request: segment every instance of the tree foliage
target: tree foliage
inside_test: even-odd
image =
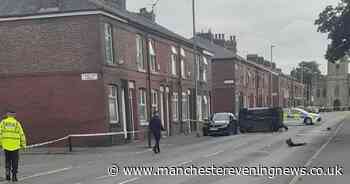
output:
[[[341,0],[337,6],[328,6],[320,13],[318,19],[314,22],[317,27],[317,31],[323,33],[328,34],[328,38],[331,42],[329,43],[327,51],[325,56],[328,61],[333,62],[337,61],[347,55],[350,48],[350,0]]]
[[[313,80],[320,78],[321,74],[321,72],[319,68],[319,64],[317,62],[313,61],[302,61],[304,62],[300,62],[297,68],[296,68],[291,71],[291,76],[295,78],[299,81],[301,81],[301,78],[303,78],[303,83],[306,84],[311,84]]]

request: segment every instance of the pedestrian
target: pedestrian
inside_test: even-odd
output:
[[[159,146],[161,135],[161,131],[164,130],[162,126],[158,110],[153,113],[153,116],[150,122],[150,129],[153,134],[155,140],[155,144],[153,148],[154,153],[156,153],[156,154],[160,152],[160,148]]]
[[[16,182],[17,180],[18,182],[17,174],[18,170],[19,152],[20,149],[24,149],[26,146],[26,139],[21,124],[16,118],[16,112],[12,110],[8,110],[5,117],[4,118],[0,123],[0,139],[1,145],[5,153],[5,158],[6,180],[11,180],[11,172],[12,174],[12,181]]]

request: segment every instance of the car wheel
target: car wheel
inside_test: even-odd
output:
[[[312,125],[313,123],[312,124],[312,119],[310,118],[305,118],[304,123],[304,124],[308,125]]]

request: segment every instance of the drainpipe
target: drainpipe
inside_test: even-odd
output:
[[[146,45],[147,59],[147,79],[148,85],[147,83],[148,99],[150,100],[148,100],[149,118],[148,116],[149,123],[150,123],[152,116],[152,102],[151,85],[151,74],[150,57],[149,39],[149,35],[147,34],[145,35],[146,41]],[[147,127],[147,131],[148,147],[150,148],[152,147],[151,140],[151,131],[149,126]],[[147,103],[147,100],[146,101]]]

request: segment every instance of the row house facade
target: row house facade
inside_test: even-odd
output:
[[[71,134],[82,134],[112,132],[124,132],[119,136],[102,138],[95,144],[107,143],[117,143],[132,139],[146,140],[149,121],[154,111],[159,111],[161,115],[161,121],[167,135],[174,135],[184,131],[184,126],[190,125],[193,130],[195,125],[185,123],[196,118],[205,119],[209,117],[211,100],[211,55],[209,51],[199,47],[196,56],[198,67],[194,67],[194,52],[192,42],[157,24],[153,13],[143,9],[136,13],[126,11],[125,0],[81,0],[77,3],[67,0],[43,1],[39,0],[28,2],[24,0],[20,0],[6,4],[0,16],[0,111],[9,108],[16,109],[31,143],[58,138]],[[195,79],[198,80],[198,96],[195,95]],[[91,140],[80,140],[86,144],[91,144]]]
[[[236,49],[237,44],[234,36],[231,36],[229,40],[226,40],[224,34],[214,34],[210,32],[204,33],[199,33],[197,34],[200,44],[204,47],[213,51],[214,55],[212,61],[212,78],[213,108],[213,112],[231,112],[238,113],[240,108],[271,107],[290,107],[298,105],[303,93],[303,85],[290,77],[282,73],[281,70],[277,69],[275,63],[266,62],[263,58],[256,55],[248,55],[246,59],[236,54],[237,48]]]

